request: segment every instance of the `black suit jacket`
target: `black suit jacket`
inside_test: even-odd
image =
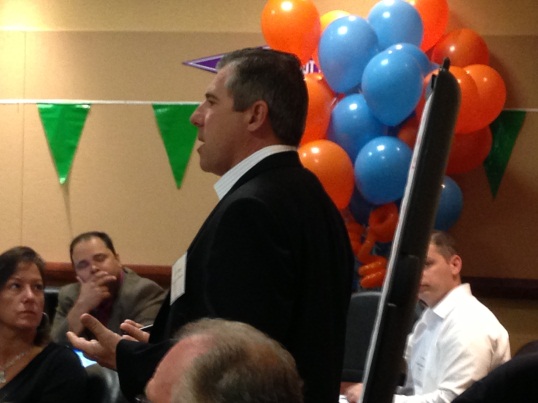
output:
[[[529,403],[538,401],[538,353],[534,352],[515,356],[510,360],[499,366],[483,378],[473,384],[457,398],[452,403]]]
[[[206,220],[187,251],[185,293],[170,306],[167,298],[156,318],[149,345],[122,341],[117,349],[117,363],[123,392],[130,397],[140,393],[159,360],[171,345],[169,339],[186,323],[204,317],[216,317],[245,322],[263,331],[284,345],[294,357],[304,382],[306,402],[337,402],[343,357],[346,316],[352,285],[353,258],[347,233],[341,216],[315,176],[301,165],[296,151],[274,154],[263,160],[244,175],[218,204]]]

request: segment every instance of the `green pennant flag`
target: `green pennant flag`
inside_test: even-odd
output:
[[[60,184],[64,184],[68,177],[69,173],[85,122],[91,106],[87,104],[38,104],[38,109],[42,123],[59,178]]]
[[[185,172],[197,135],[197,129],[189,121],[190,116],[199,104],[154,104],[153,107],[156,119],[164,144],[176,183],[177,188],[181,187],[182,182]]]
[[[515,143],[526,116],[526,111],[502,111],[495,121],[491,123],[490,127],[493,139],[491,151],[483,164],[485,168],[488,180],[493,197],[495,198],[499,188],[503,176],[511,155]]]

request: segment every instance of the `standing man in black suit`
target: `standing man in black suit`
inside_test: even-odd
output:
[[[287,53],[258,48],[238,50],[227,55],[219,62],[218,72],[205,93],[205,99],[191,116],[191,121],[198,129],[200,163],[202,170],[222,176],[215,186],[220,201],[205,222],[184,256],[173,265],[171,293],[161,308],[149,337],[130,323],[125,323],[121,329],[140,342],[124,340],[108,331],[89,315],[83,315],[82,321],[98,338],[93,344],[69,334],[70,341],[106,367],[117,368],[123,392],[129,399],[140,393],[160,360],[172,344],[170,340],[183,325],[203,317],[218,317],[248,323],[277,340],[293,355],[304,383],[305,402],[337,402],[343,357],[346,315],[352,284],[353,258],[347,233],[341,216],[316,177],[301,165],[297,150],[304,129],[308,96],[300,64],[297,58]]]

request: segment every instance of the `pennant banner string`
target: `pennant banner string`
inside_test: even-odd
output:
[[[0,99],[0,104],[89,104],[96,105],[100,104],[109,105],[119,104],[134,105],[190,105],[199,104],[199,102],[191,101],[179,101],[175,102],[167,101],[151,101],[129,100],[78,100],[56,99]]]
[[[5,104],[38,104],[42,103],[49,104],[71,104],[114,105],[189,105],[196,105],[200,103],[199,101],[154,101],[132,100],[92,100],[58,99],[0,99],[0,105]],[[538,108],[506,108],[502,110],[505,111],[538,112]]]
[[[54,100],[54,102],[45,102],[26,99],[23,103],[30,104],[37,104],[39,112],[53,159],[59,176],[60,184],[64,184],[67,180],[74,158],[86,119],[91,106],[100,103],[110,104],[149,105],[153,107],[158,125],[169,159],[176,182],[177,188],[180,188],[196,137],[196,127],[190,124],[189,117],[200,103],[190,102],[164,103],[162,102],[150,103],[146,101],[80,101],[76,103],[72,100]],[[5,100],[3,103],[20,104],[19,100]]]

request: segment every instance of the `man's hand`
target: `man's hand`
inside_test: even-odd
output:
[[[115,276],[109,274],[105,271],[98,270],[92,274],[90,278],[86,281],[77,276],[77,279],[81,285],[80,293],[76,303],[86,312],[88,312],[100,305],[101,302],[111,297],[109,286],[109,284],[113,283],[117,280]]]
[[[120,326],[120,329],[126,334],[122,338],[129,340],[147,343],[149,340],[149,333],[140,329],[144,326],[143,325],[127,318]]]
[[[116,281],[116,277],[111,275],[104,271],[96,271],[89,280],[83,281],[80,277],[76,276],[81,286],[80,293],[78,298],[66,317],[68,325],[68,329],[78,335],[80,335],[84,329],[84,327],[80,320],[81,315],[85,313],[89,313],[92,309],[96,308],[101,302],[111,296],[108,284]]]
[[[345,391],[345,395],[348,401],[348,402],[355,403],[359,401],[362,391],[363,385],[361,382],[350,387]]]
[[[83,338],[79,337],[73,332],[67,332],[67,337],[70,343],[76,348],[82,351],[87,358],[97,361],[100,365],[115,370],[116,368],[116,349],[117,345],[121,339],[121,336],[109,330],[95,318],[88,314],[83,314],[80,319],[82,324],[94,334],[97,339],[89,341]]]

